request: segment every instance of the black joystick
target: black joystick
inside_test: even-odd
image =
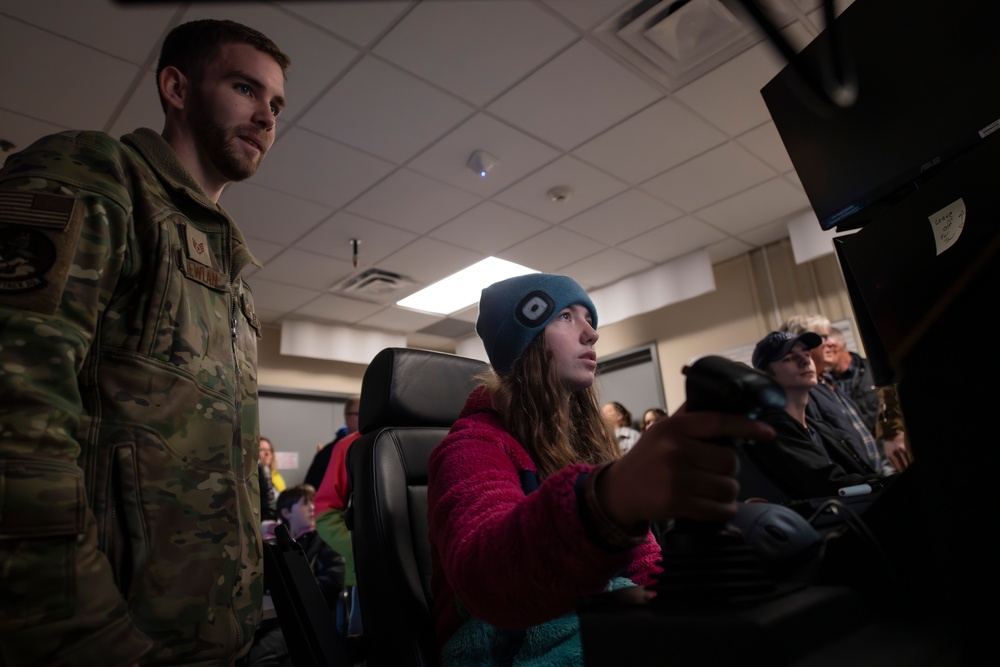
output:
[[[772,594],[776,584],[766,573],[763,563],[739,533],[724,523],[701,522],[690,520],[676,520],[663,536],[661,565],[664,570],[658,582],[650,587],[656,594],[652,601],[657,604],[685,603],[718,604]],[[687,409],[692,411],[711,410],[744,415],[755,419],[766,408],[784,408],[786,400],[783,390],[771,377],[740,363],[718,356],[708,356],[699,359],[684,371],[686,378]],[[741,446],[731,441],[719,441],[722,446]]]

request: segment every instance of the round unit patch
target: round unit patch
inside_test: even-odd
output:
[[[56,255],[54,243],[43,233],[33,228],[12,226],[0,229],[0,292],[24,292],[43,288],[49,283],[43,278],[55,263]]]

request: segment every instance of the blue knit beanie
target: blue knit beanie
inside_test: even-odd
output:
[[[507,279],[493,284],[482,290],[476,330],[482,340],[491,364],[497,373],[506,373],[521,356],[529,344],[559,312],[572,305],[581,304],[589,310],[594,329],[598,323],[596,308],[582,287],[570,277],[562,275],[535,273]]]

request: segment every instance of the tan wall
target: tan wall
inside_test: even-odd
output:
[[[599,355],[608,355],[652,342],[656,343],[667,403],[673,411],[684,401],[684,380],[680,368],[698,357],[754,343],[793,314],[821,313],[833,321],[854,318],[836,255],[829,254],[801,265],[795,265],[790,243],[787,239],[716,265],[714,269],[716,291],[639,316],[600,328]],[[259,347],[259,385],[264,386],[352,394],[360,392],[364,365],[279,355],[280,327],[266,326]]]
[[[651,342],[656,343],[667,404],[672,411],[684,401],[684,379],[681,368],[698,357],[754,343],[794,314],[821,313],[832,320],[849,319],[853,322],[853,313],[838,262],[832,253],[799,266],[795,264],[789,240],[785,240],[716,265],[714,269],[716,288],[713,292],[602,328],[598,349],[599,355],[607,355]]]
[[[284,355],[280,355],[280,327],[276,325],[264,325],[261,338],[258,342],[258,383],[260,387],[317,391],[352,395],[360,393],[361,383],[365,369],[364,365]]]

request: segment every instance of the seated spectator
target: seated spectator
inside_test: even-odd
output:
[[[278,495],[274,490],[271,480],[270,471],[268,467],[263,465],[258,465],[258,481],[260,493],[260,506],[262,525],[262,529],[268,525],[272,525],[277,522],[277,509],[276,504]]]
[[[828,342],[832,347],[834,359],[829,371],[834,383],[839,390],[853,401],[864,423],[874,435],[876,419],[879,408],[879,399],[871,368],[867,360],[858,354],[847,349],[845,337],[841,331],[835,327],[830,327]]]
[[[442,649],[441,663],[449,666],[499,664],[584,665],[578,619],[572,610],[580,598],[614,588],[651,583],[659,572],[660,549],[649,529],[651,520],[679,518],[719,522],[734,517],[737,509],[736,453],[711,441],[718,437],[764,439],[774,437],[771,427],[740,415],[683,411],[652,425],[624,455],[595,398],[597,309],[582,288],[568,276],[531,274],[498,282],[483,290],[476,327],[494,370],[485,385],[475,388],[448,436],[430,454],[428,488],[428,514],[433,570],[432,582],[436,636]]]
[[[267,468],[270,472],[270,481],[273,488],[274,498],[276,502],[278,493],[285,490],[286,486],[285,481],[278,471],[276,459],[271,441],[267,438],[261,437],[259,440],[259,465]]]
[[[887,462],[882,448],[864,422],[857,407],[851,398],[837,388],[830,373],[836,357],[835,348],[829,338],[831,327],[829,320],[821,315],[791,317],[781,329],[797,336],[808,331],[818,334],[824,342],[811,351],[818,375],[818,383],[810,392],[808,414],[816,420],[826,422],[850,442],[855,452],[868,466],[884,475],[889,475],[898,472]]]
[[[633,447],[640,437],[640,432],[632,427],[632,414],[626,409],[624,405],[618,402],[608,402],[603,407],[602,411],[604,416],[612,426],[622,452],[626,452]]]
[[[301,546],[329,609],[333,611],[344,588],[345,565],[343,558],[319,538],[315,531],[314,512],[315,489],[305,484],[291,487],[280,493],[277,502],[278,521],[286,526],[292,538]],[[280,619],[270,619],[263,622],[256,633],[253,647],[247,657],[247,667],[269,667],[288,664],[289,652],[280,628]],[[271,583],[264,577],[265,593],[269,593]]]
[[[349,608],[345,634],[358,635],[364,630],[361,620],[359,600],[356,589],[356,577],[354,565],[352,537],[346,525],[345,516],[350,489],[346,459],[349,448],[361,435],[357,428],[357,416],[353,419],[354,430],[337,441],[332,449],[330,459],[317,492],[315,501],[316,521],[316,530],[322,540],[337,552],[343,555],[345,562],[345,587],[349,594]],[[354,412],[361,406],[359,402],[354,405]]]
[[[643,415],[643,419],[640,430],[643,432],[652,424],[668,416],[667,415],[666,411],[658,407],[654,407],[646,410]]]
[[[757,343],[752,358],[753,366],[773,377],[784,390],[786,397],[786,408],[765,411],[759,418],[774,428],[777,435],[773,440],[744,446],[746,455],[766,477],[793,499],[813,498],[837,495],[840,488],[864,483],[879,478],[879,474],[864,462],[834,429],[820,420],[806,416],[811,392],[818,382],[814,361],[809,351],[824,343],[818,334],[807,332],[797,336],[787,332],[772,332]]]

